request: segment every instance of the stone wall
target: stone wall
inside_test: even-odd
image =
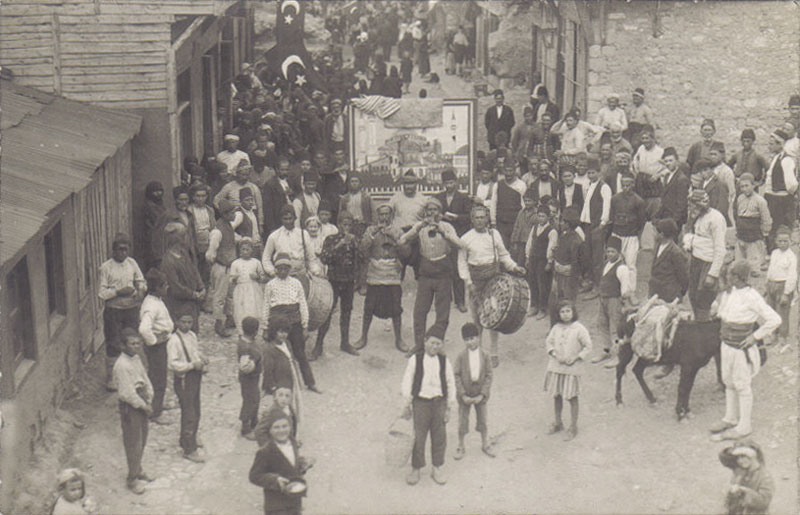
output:
[[[720,2],[608,2],[604,20],[594,19],[594,45],[590,46],[589,73],[589,119],[593,118],[609,91],[620,93],[623,102],[631,102],[630,93],[636,86],[646,90],[646,100],[655,111],[657,122],[657,136],[662,145],[675,146],[683,159],[691,143],[699,139],[699,125],[704,117],[714,118],[717,128],[717,138],[725,143],[729,154],[740,147],[738,140],[742,129],[749,127],[756,131],[758,150],[766,153],[767,134],[781,123],[788,113],[787,104],[789,96],[800,88],[800,8],[796,2],[771,2],[742,1]]]

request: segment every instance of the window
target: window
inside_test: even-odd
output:
[[[26,257],[15,265],[6,278],[9,306],[8,321],[13,348],[15,366],[25,359],[33,360],[37,357],[35,353],[34,330],[32,312],[31,295]]]
[[[65,277],[63,257],[62,232],[61,221],[55,225],[55,227],[44,237],[44,243],[47,283],[48,295],[48,306],[50,315],[66,315],[66,304]]]

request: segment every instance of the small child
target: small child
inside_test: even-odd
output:
[[[59,496],[55,503],[51,515],[92,515],[97,513],[97,504],[86,494],[85,483],[85,479],[83,474],[78,468],[69,468],[61,471],[58,477],[58,490]]]
[[[176,330],[170,337],[167,343],[168,367],[174,374],[174,388],[179,401],[181,411],[179,444],[183,450],[183,457],[196,463],[202,463],[206,460],[198,453],[197,435],[201,411],[200,406],[200,394],[203,371],[208,364],[207,360],[200,350],[197,337],[192,328],[194,321],[194,316],[190,311],[186,310],[177,313]]]
[[[258,318],[262,314],[263,304],[263,283],[266,277],[261,261],[254,256],[255,244],[251,238],[243,238],[238,243],[239,257],[232,262],[228,273],[233,290],[233,316],[239,336],[243,335],[242,323],[245,318],[250,317]]]
[[[546,317],[548,299],[549,299],[552,282],[553,252],[558,238],[558,234],[550,219],[548,206],[540,205],[537,210],[536,223],[530,230],[525,249],[527,277],[531,294],[530,306],[528,316],[537,316],[537,321]]]
[[[298,446],[291,435],[290,422],[284,412],[274,411],[272,416],[265,420],[265,426],[270,436],[266,444],[257,451],[254,462],[249,473],[250,482],[263,488],[264,494],[264,514],[298,514],[302,512],[302,498],[305,495],[291,490],[289,486],[291,482],[302,478],[305,473],[314,463],[312,459],[307,459],[300,455]]]
[[[238,374],[242,398],[242,405],[239,418],[242,423],[241,432],[242,436],[249,440],[256,440],[253,431],[257,425],[260,399],[260,383],[262,354],[260,348],[255,342],[259,327],[259,320],[254,317],[246,317],[241,321],[242,333],[237,348],[237,354],[239,359]]]
[[[622,257],[621,250],[622,243],[619,237],[613,235],[607,240],[605,252],[606,260],[598,286],[600,300],[599,313],[599,328],[603,338],[603,354],[591,361],[597,363],[613,358],[605,364],[605,368],[616,368],[618,361],[617,356],[619,348],[618,337],[618,329],[621,324],[623,303],[628,302],[633,292],[631,276],[631,271]]]
[[[755,180],[752,174],[745,172],[739,178],[740,195],[736,199],[734,210],[737,241],[735,248],[735,259],[750,262],[753,276],[760,276],[759,270],[766,257],[766,245],[765,241],[771,231],[772,221],[766,200],[754,190],[755,186]]]
[[[775,486],[770,473],[766,470],[763,455],[759,445],[750,440],[746,439],[739,441],[735,444],[722,450],[719,455],[720,462],[726,467],[733,471],[730,483],[724,490],[726,496],[725,501],[726,513],[729,515],[767,513],[773,494]]]
[[[797,255],[789,248],[791,241],[791,231],[785,226],[781,226],[776,230],[775,243],[777,248],[772,251],[767,272],[767,282],[766,301],[782,318],[781,324],[777,332],[777,341],[783,345],[787,343],[789,332],[790,310],[793,294],[798,281],[797,262]]]
[[[553,282],[549,301],[551,321],[551,325],[559,321],[559,315],[556,306],[562,300],[576,301],[581,273],[580,264],[580,250],[584,240],[576,231],[580,223],[579,219],[580,215],[577,207],[571,206],[564,210],[561,222],[556,245],[553,251]]]
[[[591,354],[592,344],[588,330],[578,320],[578,314],[572,301],[563,299],[557,306],[559,321],[551,329],[546,338],[546,349],[549,357],[544,386],[544,390],[552,395],[554,400],[555,419],[547,434],[554,434],[564,429],[562,420],[563,398],[570,401],[571,424],[563,440],[569,441],[575,438],[578,432],[577,425],[579,410],[578,400],[580,384],[580,376],[583,370],[583,361]]]
[[[523,196],[523,209],[519,211],[512,230],[511,234],[509,251],[512,258],[519,266],[525,266],[525,248],[528,236],[532,228],[536,224],[537,210],[536,195],[533,190],[527,189]]]
[[[464,438],[469,429],[470,406],[474,406],[476,414],[476,430],[481,433],[482,450],[486,455],[493,458],[495,454],[488,439],[487,414],[487,406],[492,380],[492,367],[487,354],[480,347],[479,329],[474,323],[468,322],[463,325],[461,330],[466,349],[460,353],[456,359],[454,367],[454,374],[456,390],[456,397],[459,409],[459,426],[458,430],[459,444],[454,455],[455,460],[461,460],[465,456]]]
[[[327,237],[339,233],[338,228],[331,222],[333,214],[333,210],[331,204],[325,200],[322,200],[318,209],[318,216],[320,224],[319,235],[320,239],[324,242]]]
[[[452,367],[450,362],[442,352],[444,332],[439,326],[433,326],[425,336],[424,349],[417,352],[408,359],[401,385],[401,391],[405,405],[402,418],[413,418],[415,436],[412,454],[412,469],[405,479],[408,485],[416,485],[419,481],[421,468],[425,466],[425,449],[428,432],[431,438],[432,478],[437,484],[444,485],[447,480],[442,470],[446,446],[446,422],[450,408],[456,403],[456,386]]]
[[[273,393],[273,402],[270,408],[258,423],[254,431],[255,439],[260,447],[264,446],[269,440],[269,432],[265,422],[274,416],[274,411],[279,411],[289,418],[291,430],[291,435],[297,442],[299,447],[301,444],[297,436],[298,423],[296,414],[292,406],[293,390],[287,386],[277,386]]]
[[[266,339],[268,344],[263,348],[262,375],[262,392],[273,396],[271,408],[277,405],[284,409],[288,404],[293,416],[293,437],[298,438],[299,419],[302,415],[302,396],[300,371],[290,346],[289,337],[289,329],[284,321],[276,321],[276,326],[270,329]],[[254,433],[258,442],[264,432],[262,420],[257,425]]]
[[[252,190],[248,187],[244,187],[239,190],[240,207],[236,209],[236,214],[231,226],[235,227],[235,232],[244,238],[249,238],[253,241],[255,246],[260,250],[262,239],[259,230],[258,219],[256,213],[255,199]]]
[[[403,93],[407,94],[411,91],[409,90],[412,79],[413,64],[410,52],[404,51],[402,56],[400,64],[400,69],[401,77],[403,85]]]

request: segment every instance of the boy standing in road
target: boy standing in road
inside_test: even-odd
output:
[[[492,380],[492,368],[490,364],[488,355],[480,347],[480,340],[478,327],[474,323],[468,322],[462,326],[462,337],[467,348],[459,354],[455,362],[454,373],[459,411],[459,426],[458,430],[459,442],[454,457],[457,461],[465,456],[464,438],[469,430],[469,416],[472,405],[476,409],[476,430],[481,433],[482,450],[488,457],[496,457],[488,438],[487,415],[487,406]]]
[[[420,470],[425,464],[424,450],[428,434],[431,433],[432,473],[433,480],[442,486],[447,480],[441,469],[443,464],[446,447],[446,430],[445,425],[449,418],[450,410],[456,400],[456,388],[452,366],[446,356],[442,354],[443,342],[443,331],[434,325],[425,337],[424,348],[409,358],[401,385],[401,391],[405,405],[402,416],[406,418],[413,417],[415,439],[412,455],[412,470],[405,479],[409,485],[416,485],[420,478]]]
[[[142,470],[141,463],[148,433],[148,417],[152,412],[153,388],[139,356],[142,350],[142,340],[137,331],[131,328],[126,328],[121,331],[122,352],[113,365],[112,376],[118,395],[123,441],[128,466],[127,487],[138,496],[146,490],[141,482],[151,480]]]

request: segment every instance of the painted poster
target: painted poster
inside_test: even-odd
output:
[[[472,99],[438,99],[433,103],[421,103],[415,106],[413,101],[402,99],[401,109],[395,114],[384,119],[356,108],[351,108],[351,136],[350,161],[351,167],[360,173],[365,190],[377,198],[386,198],[400,189],[399,179],[410,169],[419,179],[419,191],[430,193],[442,191],[441,172],[448,168],[455,169],[459,189],[468,193],[472,184],[475,165],[475,115],[476,101]],[[414,114],[414,109],[428,109],[432,106],[436,107],[418,116]],[[404,128],[401,120],[408,120]]]

